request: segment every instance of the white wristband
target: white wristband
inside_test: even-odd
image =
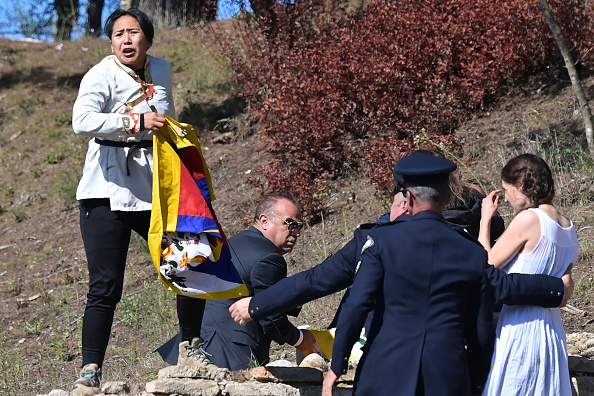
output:
[[[299,334],[300,333],[298,341],[292,346],[297,347],[302,343],[304,336],[302,330],[299,330]]]

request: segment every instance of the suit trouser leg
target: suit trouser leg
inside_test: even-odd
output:
[[[200,337],[200,332],[206,300],[179,295],[177,295],[177,312],[179,323],[181,341],[191,341],[193,338]]]

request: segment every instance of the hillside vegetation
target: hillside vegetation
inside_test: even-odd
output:
[[[80,333],[86,295],[86,261],[78,226],[78,209],[74,194],[82,169],[88,139],[76,137],[71,128],[71,109],[83,74],[110,52],[107,40],[87,39],[62,44],[30,43],[0,39],[0,264],[0,393],[7,395],[32,395],[56,388],[69,389],[80,368]],[[594,197],[592,163],[585,152],[578,110],[567,80],[558,78],[535,84],[527,82],[456,128],[455,136],[461,143],[460,156],[470,168],[462,170],[465,177],[477,176],[487,189],[498,187],[498,172],[508,158],[525,151],[541,154],[554,168],[559,192],[556,202],[575,223],[582,248],[574,274],[577,286],[572,305],[584,312],[579,314],[563,313],[567,332],[594,331],[592,302],[593,270],[592,206]],[[150,54],[168,59],[174,71],[174,93],[179,119],[197,125],[217,197],[214,207],[228,237],[246,228],[261,191],[250,180],[271,157],[260,149],[264,143],[256,132],[261,127],[245,114],[246,104],[240,97],[228,62],[220,57],[203,29],[175,29],[158,32]],[[138,385],[154,378],[164,364],[154,350],[177,332],[174,297],[158,280],[145,243],[136,237],[130,250],[123,298],[117,311],[104,367],[104,380],[125,379]],[[328,180],[324,204],[329,208],[319,222],[305,229],[294,252],[286,257],[292,274],[319,263],[349,240],[357,224],[374,220],[387,209],[376,189],[359,171],[352,170]],[[294,323],[323,328],[332,320],[340,295],[307,304]],[[292,358],[291,348],[274,346],[274,355]],[[511,217],[508,207],[503,209],[508,222]],[[591,90],[592,81],[588,78],[586,86]]]
[[[268,187],[277,190],[294,188],[309,218],[316,220],[323,214],[330,180],[354,172],[362,174],[386,194],[392,189],[391,169],[395,161],[415,147],[420,135],[447,146],[450,151],[461,155],[462,147],[454,132],[477,111],[489,106],[511,90],[532,80],[544,82],[557,78],[562,58],[536,1],[512,0],[497,4],[486,0],[456,0],[400,2],[389,0],[371,0],[357,12],[346,11],[341,0],[304,0],[287,7],[272,7],[265,16],[245,14],[235,20],[233,31],[218,32],[216,24],[212,29],[230,60],[243,94],[254,104],[253,111],[262,125],[262,135],[271,154],[270,164],[263,171]],[[581,0],[549,0],[567,41],[582,66],[592,67],[594,35],[591,22],[594,6]]]

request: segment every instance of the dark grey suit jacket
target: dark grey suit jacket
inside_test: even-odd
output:
[[[237,299],[231,300],[207,300],[202,325],[201,336],[205,341],[205,348],[212,362],[220,367],[235,370],[241,370],[268,363],[270,345],[273,340],[279,344],[288,343],[292,345],[299,340],[299,330],[290,322],[285,314],[278,314],[250,322],[245,327],[234,322],[229,312],[229,308]],[[287,276],[287,265],[279,249],[256,228],[252,227],[228,239],[233,263],[245,283],[251,295],[256,295]],[[298,310],[294,311],[290,314],[297,314]]]

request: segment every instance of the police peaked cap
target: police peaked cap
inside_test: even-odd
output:
[[[457,167],[455,163],[444,158],[426,154],[418,153],[406,156],[397,162],[395,166],[393,176],[398,183],[404,186],[421,186],[426,184],[430,184],[442,179],[448,178],[450,173],[454,171]]]

